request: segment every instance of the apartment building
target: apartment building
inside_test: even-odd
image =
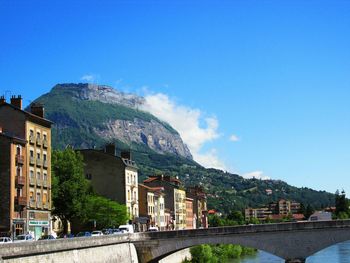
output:
[[[188,197],[186,197],[186,229],[194,229],[194,227],[196,219],[193,212],[193,199]]]
[[[266,220],[268,218],[272,215],[272,213],[269,208],[263,207],[265,208],[251,208],[245,209],[245,218],[246,220],[250,220],[252,218],[256,218],[262,221]]]
[[[164,191],[164,187],[149,187],[143,184],[139,184],[139,217],[145,217],[148,219],[146,229],[142,229],[146,231],[149,227],[154,226],[158,227],[159,230],[166,230],[165,214]]]
[[[44,107],[40,104],[30,104],[31,113],[22,109],[22,98],[19,96],[12,96],[10,103],[7,103],[4,97],[0,97],[0,125],[2,132],[5,136],[2,136],[3,145],[8,145],[7,150],[1,152],[8,157],[2,157],[3,163],[10,161],[7,165],[11,169],[7,170],[1,169],[1,178],[5,179],[7,175],[10,179],[9,189],[10,197],[10,205],[9,210],[14,213],[0,214],[0,217],[10,217],[11,225],[9,231],[15,234],[30,232],[38,239],[42,234],[50,232],[51,204],[51,128],[52,122],[44,118]],[[6,191],[0,193],[0,195],[6,195]],[[4,230],[8,228],[8,225],[4,225]],[[14,146],[17,151],[12,151]]]
[[[139,216],[139,204],[138,197],[139,199],[138,186],[138,168],[135,162],[131,158],[131,153],[127,151],[122,151],[119,156],[114,144],[107,144],[103,150],[90,149],[76,150],[82,154],[84,163],[84,172],[87,179],[90,180],[92,186],[96,193],[119,203],[126,205],[130,220],[135,221]]]
[[[175,229],[179,230],[181,229],[185,229],[186,227],[186,194],[185,190],[179,189],[174,188],[174,192],[175,208],[174,212],[175,218]]]
[[[205,193],[203,188],[199,186],[195,186],[193,187],[189,187],[187,190],[186,196],[193,199],[193,210],[194,216],[196,219],[196,223],[193,228],[208,228],[208,220],[207,201],[206,193]]]
[[[165,219],[166,217],[165,224],[168,229],[183,229],[186,224],[185,219],[186,221],[185,206],[185,199],[186,195],[184,190],[182,190],[182,185],[181,181],[177,178],[166,175],[155,175],[150,177],[143,182],[145,186],[152,187],[162,187],[164,190],[165,197],[164,195],[165,213]]]

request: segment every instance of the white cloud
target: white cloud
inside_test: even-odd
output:
[[[81,81],[85,81],[90,83],[94,83],[92,82],[98,81],[99,77],[99,75],[95,74],[87,74],[83,75],[80,79]]]
[[[230,141],[235,142],[239,141],[239,137],[233,134],[232,134],[229,139]]]
[[[220,169],[224,169],[225,165],[219,160],[215,148],[203,154],[201,151],[202,146],[206,143],[214,140],[219,137],[218,128],[218,120],[214,117],[210,117],[204,118],[202,112],[198,109],[194,109],[186,106],[178,105],[165,94],[158,93],[156,94],[146,95],[145,98],[146,101],[143,109],[158,117],[158,118],[167,122],[178,131],[185,144],[188,146],[195,160],[206,167],[211,167]],[[200,124],[203,120],[205,124],[203,128]]]
[[[267,176],[264,175],[262,171],[252,171],[254,172],[247,173],[242,175],[243,178],[248,179],[253,179],[253,178],[257,179],[266,180],[270,180],[271,178]]]

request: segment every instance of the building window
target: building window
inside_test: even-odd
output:
[[[128,174],[127,177],[127,183],[130,184],[130,178]]]
[[[128,200],[130,200],[130,190],[128,190]]]
[[[21,155],[21,149],[20,145],[17,145],[16,152],[17,155]]]
[[[30,150],[30,157],[33,158],[34,156],[34,151],[32,150]]]
[[[33,191],[34,190],[30,191],[30,195],[29,196],[31,201],[34,201],[34,192]]]
[[[16,176],[22,176],[22,172],[21,167],[17,167],[16,172]]]
[[[47,202],[47,193],[44,193],[43,196],[43,204],[46,204]]]
[[[35,219],[35,213],[33,212],[29,212],[29,218],[31,219]]]
[[[34,179],[34,171],[32,170],[30,170],[30,178]]]
[[[47,181],[47,173],[43,173],[43,180],[46,181]]]
[[[36,196],[36,200],[39,204],[41,201],[41,194],[38,192],[37,192]]]
[[[37,155],[37,159],[40,160],[40,152],[38,152]]]
[[[37,139],[40,139],[40,132],[37,132]]]
[[[41,178],[41,176],[40,172],[37,172],[37,180],[40,180]]]
[[[87,180],[91,180],[92,178],[92,174],[86,174],[85,176]]]

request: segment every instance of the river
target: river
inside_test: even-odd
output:
[[[320,251],[313,255],[307,258],[306,263],[350,263],[350,241],[340,243],[332,246]],[[283,259],[262,251],[258,251],[257,255],[251,256],[247,256],[243,258],[229,261],[231,263],[282,263],[286,262]]]

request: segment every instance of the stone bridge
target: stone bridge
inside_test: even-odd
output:
[[[262,250],[280,257],[290,263],[305,262],[307,257],[325,248],[340,242],[350,240],[350,220],[340,220],[336,221],[306,222],[240,226],[189,230],[140,233],[97,237],[79,238],[51,241],[41,241],[16,244],[8,244],[0,246],[0,262],[99,262],[138,263],[153,263],[179,250],[201,244],[238,244]]]
[[[262,250],[280,257],[286,260],[286,262],[304,262],[307,257],[325,248],[340,242],[350,240],[350,220],[334,221],[307,222],[272,224],[239,226],[235,227],[223,227],[204,229],[189,230],[162,232],[144,233],[140,233],[136,236],[130,237],[137,250],[139,261],[143,263],[150,262],[156,262],[160,259],[176,251],[189,247],[202,244],[237,244]]]

